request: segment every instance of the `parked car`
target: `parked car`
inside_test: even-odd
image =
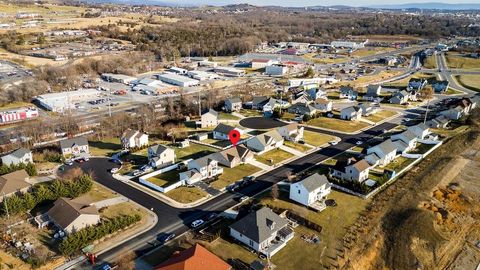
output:
[[[360,140],[356,142],[356,145],[359,145],[363,144],[363,141],[360,141]]]
[[[191,223],[191,227],[194,228],[201,226],[203,223],[204,225],[204,221],[203,219],[200,219],[196,220]]]
[[[167,234],[162,234],[158,236],[157,235],[157,240],[163,243],[165,243],[173,239],[176,235],[173,233],[165,233]]]
[[[249,197],[247,196],[243,196],[239,198],[239,202],[243,202],[249,199]]]
[[[207,220],[212,220],[218,216],[216,213],[211,213],[207,216]]]
[[[336,145],[339,143],[336,141],[330,141],[329,144],[332,145]]]
[[[149,171],[153,169],[151,166],[147,165],[144,165],[140,167],[140,170],[144,172],[145,172]]]
[[[132,173],[133,176],[137,176],[143,173],[142,172],[141,170],[134,170]]]
[[[118,172],[119,170],[119,168],[113,168],[109,171],[113,174],[114,174]]]
[[[72,160],[67,160],[63,163],[65,163],[65,165],[72,166],[73,164]]]

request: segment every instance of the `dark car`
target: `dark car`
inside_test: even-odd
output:
[[[217,217],[218,215],[215,213],[211,213],[207,216],[207,220],[211,220]]]
[[[169,233],[167,234],[163,234],[158,236],[157,239],[159,241],[163,243],[165,243],[173,239],[176,235],[173,233]]]

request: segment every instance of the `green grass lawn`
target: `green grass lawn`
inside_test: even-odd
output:
[[[224,120],[238,120],[240,119],[236,116],[229,113],[221,112],[219,114],[219,119]]]
[[[267,165],[273,165],[277,164],[282,161],[286,160],[294,156],[292,154],[280,149],[274,149],[258,156],[256,156],[256,160],[263,163]]]
[[[373,122],[377,123],[395,115],[397,115],[397,112],[386,110],[380,110],[378,112],[364,118],[366,119]]]
[[[177,170],[172,170],[146,179],[150,182],[160,187],[168,186],[178,181],[179,179],[179,171]]]
[[[204,140],[201,142],[205,143],[221,147],[226,147],[231,145],[231,142],[228,140],[222,140],[210,139],[211,138]]]
[[[444,93],[447,95],[455,95],[462,94],[462,92],[457,90],[451,89],[453,88],[448,88],[446,92]]]
[[[314,126],[322,128],[334,130],[340,132],[355,132],[360,130],[361,129],[369,126],[368,124],[363,122],[357,121],[352,121],[344,120],[337,118],[320,117],[311,120],[306,123],[309,125]]]
[[[175,188],[175,189],[167,193],[165,193],[165,195],[174,200],[181,203],[191,203],[203,198],[207,196],[208,194],[204,191],[196,187],[186,187],[182,186],[182,187]]]
[[[301,152],[305,152],[311,149],[311,148],[305,145],[299,144],[300,143],[296,143],[289,141],[284,141],[284,145],[288,147],[289,147]]]
[[[264,115],[261,113],[263,112],[261,112],[257,110],[242,109],[238,112],[242,115],[246,117],[256,117]]]
[[[175,148],[175,152],[177,160],[186,160],[191,158],[194,159],[204,156],[217,151],[215,148],[210,147],[202,145],[191,143],[189,144],[191,145],[185,148]]]
[[[465,126],[461,126],[454,129],[431,129],[432,132],[437,134],[440,135],[447,137],[447,138],[452,137],[464,132],[469,129],[469,126],[463,125]]]
[[[335,137],[330,135],[324,134],[317,132],[308,131],[304,131],[304,141],[308,144],[318,147],[323,145],[327,143],[336,139]]]
[[[89,146],[90,154],[94,156],[108,156],[112,154],[121,150],[122,148],[119,138],[106,138],[101,141],[89,141]]]
[[[397,172],[401,171],[403,169],[416,160],[414,159],[406,158],[401,156],[397,158],[385,167],[385,169],[393,170]]]
[[[211,183],[212,188],[220,189],[225,187],[247,176],[249,176],[255,173],[260,171],[261,169],[257,167],[250,164],[242,164],[238,166],[233,168],[223,167],[223,173],[219,176],[217,180]]]

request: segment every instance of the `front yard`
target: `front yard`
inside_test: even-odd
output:
[[[318,147],[328,143],[328,142],[333,141],[337,138],[335,137],[330,135],[324,134],[317,132],[308,131],[304,131],[304,139],[305,143]]]
[[[293,157],[293,154],[292,154],[280,149],[274,149],[263,154],[256,156],[256,160],[270,166],[275,165],[279,163],[292,157]]]
[[[221,189],[235,182],[253,174],[260,171],[261,169],[257,167],[250,164],[242,164],[238,166],[233,168],[223,167],[223,173],[219,176],[217,180],[211,183],[211,186],[216,189]]]
[[[191,203],[203,198],[207,196],[206,192],[197,187],[187,187],[183,186],[174,189],[165,194],[165,195],[174,200],[181,203]]]
[[[307,122],[307,124],[313,126],[332,130],[340,132],[344,132],[351,133],[359,131],[364,128],[370,126],[366,123],[358,121],[343,120],[338,117],[337,113],[334,118],[322,117],[316,118],[311,120]]]
[[[398,114],[398,113],[393,111],[387,110],[381,110],[377,112],[364,118],[368,120],[377,123],[382,121],[386,119],[394,116]]]
[[[238,112],[245,117],[256,117],[264,115],[261,113],[263,112],[257,111],[259,110],[242,109]]]
[[[229,113],[221,112],[219,114],[219,119],[224,120],[239,120],[240,118],[236,116]]]
[[[284,145],[288,147],[296,150],[302,152],[306,152],[311,149],[311,148],[305,145],[299,143],[295,143],[290,141],[284,141]]]
[[[121,150],[122,148],[119,138],[106,138],[101,141],[89,141],[89,146],[90,154],[93,156],[108,156],[112,154]]]

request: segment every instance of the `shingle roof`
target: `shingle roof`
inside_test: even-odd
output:
[[[47,213],[55,222],[57,224],[63,228],[67,227],[80,216],[84,214],[95,215],[99,215],[97,208],[93,205],[91,199],[86,194],[85,196],[79,197],[75,199],[70,199],[63,197],[60,198],[55,201],[54,205]]]
[[[390,153],[397,150],[395,144],[394,145],[391,139],[388,139],[381,143],[376,146],[377,147],[379,147],[385,154]]]
[[[242,102],[240,98],[236,97],[232,98],[226,99],[231,102],[230,103],[234,104],[235,103],[240,103]]]
[[[346,167],[351,166],[352,166],[357,169],[357,171],[361,172],[371,167],[365,159],[358,160],[353,157],[350,157],[352,158],[338,160],[335,165],[332,169],[343,172],[345,172]]]
[[[9,154],[10,155],[11,155],[17,158],[21,158],[27,154],[31,152],[31,151],[25,148],[21,147],[14,151]]]
[[[229,134],[233,129],[234,131],[235,127],[231,126],[221,123],[217,125],[213,131],[216,132],[224,134]]]
[[[3,194],[7,195],[30,186],[29,182],[24,181],[29,178],[29,176],[26,171],[22,169],[22,170],[15,171],[11,173],[0,176],[0,196],[3,196]]]
[[[157,270],[228,270],[232,269],[230,265],[225,262],[214,254],[210,252],[199,244],[196,245],[186,250],[182,251],[177,254],[173,254],[170,259],[162,263],[155,268]]]
[[[213,159],[224,165],[233,161],[235,158],[240,159],[244,158],[244,157],[250,153],[251,153],[251,150],[243,146],[239,145],[237,145],[237,146],[229,148],[220,152],[217,152],[210,155],[209,156]]]
[[[264,104],[269,101],[268,97],[264,96],[254,96],[252,102],[253,105],[260,105]]]
[[[122,135],[122,138],[126,138],[128,139],[134,136],[135,136],[138,131],[136,130],[128,129],[124,131]]]
[[[303,185],[308,192],[310,192],[314,191],[318,188],[325,184],[328,185],[330,184],[328,180],[325,175],[321,175],[317,173],[313,174],[300,181],[299,183]]]
[[[211,114],[215,116],[216,117],[218,117],[218,112],[212,109],[209,109],[208,111],[202,114],[202,116],[207,114]]]
[[[247,237],[255,242],[260,243],[271,237],[273,233],[277,232],[288,224],[287,220],[282,218],[273,212],[270,208],[264,207],[257,211],[249,214],[233,224],[229,227],[231,228]]]
[[[157,155],[161,155],[164,152],[170,149],[172,149],[168,147],[163,145],[154,145],[148,148],[152,150],[151,151]]]
[[[88,142],[86,138],[84,137],[76,137],[72,138],[60,141],[60,147],[63,149],[67,148],[71,148],[74,144],[75,145],[81,146],[88,145]]]
[[[255,138],[258,139],[261,144],[266,145],[270,138],[277,142],[283,140],[283,138],[280,133],[276,130],[272,130],[267,132],[256,136]]]
[[[351,107],[347,107],[341,110],[341,113],[345,113],[350,114],[354,112],[359,112],[361,109],[357,106],[349,106]]]

